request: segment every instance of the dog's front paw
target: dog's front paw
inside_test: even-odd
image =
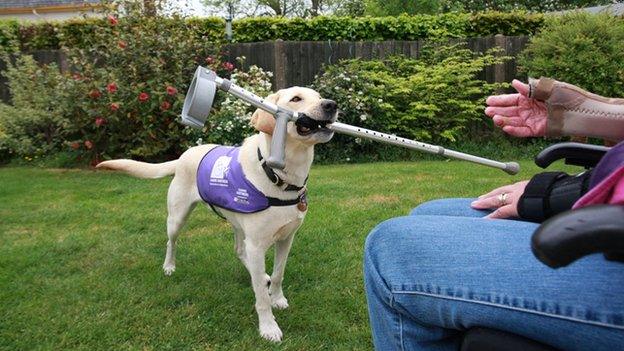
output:
[[[272,297],[271,300],[271,304],[273,308],[281,309],[285,309],[289,307],[287,299],[282,295],[281,297]]]
[[[175,265],[167,264],[169,265],[163,265],[163,270],[165,275],[167,276],[171,276],[174,271],[175,273]]]
[[[269,322],[261,323],[259,328],[260,334],[263,338],[269,341],[276,342],[280,342],[283,336],[282,332],[277,323],[274,320]]]

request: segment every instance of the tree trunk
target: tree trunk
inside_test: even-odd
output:
[[[321,2],[321,0],[312,0],[311,16],[314,17],[318,16]]]
[[[151,17],[156,16],[157,13],[156,8],[155,0],[143,0],[144,10],[145,15]]]
[[[274,11],[276,16],[284,16],[285,14],[282,8],[280,0],[265,0],[260,2],[262,3],[270,8]]]

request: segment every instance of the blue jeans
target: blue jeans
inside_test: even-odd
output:
[[[426,203],[414,209],[410,216],[396,218],[383,222],[372,231],[366,240],[364,263],[366,290],[374,343],[377,350],[458,350],[465,330],[478,326],[506,331],[542,342],[563,350],[624,350],[624,264],[606,261],[601,255],[590,255],[567,267],[555,270],[540,263],[531,253],[530,238],[537,224],[514,220],[491,220],[482,218],[487,212],[470,209],[471,199],[446,199]]]

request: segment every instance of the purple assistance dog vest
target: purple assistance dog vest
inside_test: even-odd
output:
[[[269,202],[266,196],[255,187],[252,183],[248,181],[244,175],[242,167],[238,159],[240,148],[238,147],[217,146],[208,152],[203,158],[198,168],[197,175],[197,185],[201,198],[210,205],[241,213],[252,213],[262,211],[270,206]]]

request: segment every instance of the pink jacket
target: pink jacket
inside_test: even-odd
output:
[[[593,171],[591,178],[588,192],[574,204],[573,209],[599,204],[611,204],[624,205],[624,142],[621,142],[610,150],[602,159]]]

